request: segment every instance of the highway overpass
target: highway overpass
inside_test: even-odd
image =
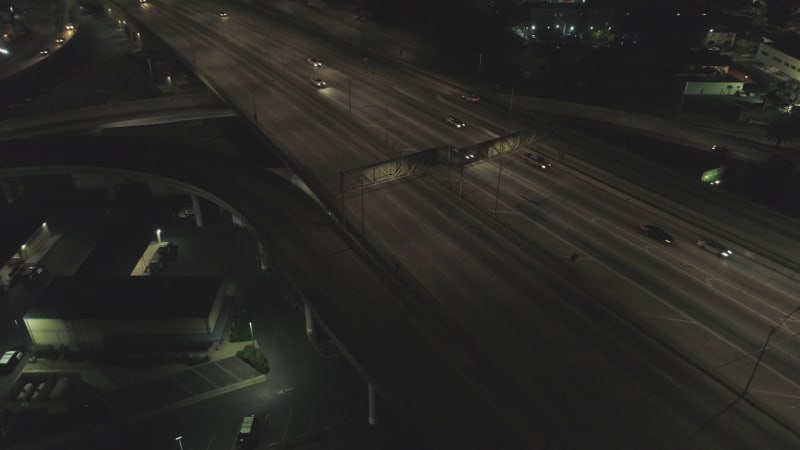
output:
[[[366,223],[363,236],[392,263],[388,266],[414,289],[428,312],[437,311],[442,329],[473,365],[463,364],[458,380],[470,385],[477,401],[457,405],[498,418],[463,422],[462,431],[446,433],[439,446],[536,448],[550,446],[648,448],[658,441],[674,447],[792,448],[796,439],[785,419],[792,417],[790,405],[773,399],[796,395],[790,351],[774,352],[748,398],[739,396],[768,329],[794,308],[793,283],[747,261],[721,264],[693,253],[691,245],[678,246],[672,253],[640,239],[634,229],[641,221],[657,219],[673,226],[681,242],[691,242],[700,229],[616,191],[604,196],[601,184],[577,178],[566,168],[546,177],[523,172],[516,158],[468,166],[465,192],[458,196],[436,176],[350,196],[340,194],[341,172],[440,144],[467,146],[525,126],[508,108],[460,103],[460,88],[396,66],[366,63],[355,48],[301,35],[271,18],[256,18],[234,8],[228,21],[220,22],[210,1],[188,5],[165,1],[134,13],[173,47],[188,54],[199,74],[271,139],[332,212],[341,204],[351,223]],[[469,123],[465,130],[449,130],[442,120],[454,113]],[[322,73],[330,88],[314,91],[307,78]],[[308,65],[304,58],[325,54],[323,73]],[[439,398],[431,401],[443,408],[456,397]],[[574,252],[582,255],[572,267],[566,258]],[[333,26],[349,37],[347,26]],[[472,440],[471,433],[487,433]]]

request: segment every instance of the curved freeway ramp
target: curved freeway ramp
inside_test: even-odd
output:
[[[495,405],[482,388],[487,375],[474,366],[468,352],[470,337],[455,324],[447,322],[440,313],[421,307],[413,292],[394,278],[389,267],[363,250],[341,230],[330,215],[288,182],[269,172],[238,161],[192,148],[171,148],[167,157],[150,142],[121,141],[99,136],[85,136],[76,138],[6,141],[0,154],[0,178],[38,174],[61,174],[83,172],[116,173],[171,182],[220,204],[244,219],[247,225],[271,251],[278,269],[302,298],[310,304],[319,321],[365,378],[374,385],[378,394],[420,432],[426,442],[419,447],[475,449],[498,448],[539,448],[561,448],[543,418],[519,427],[519,418]]]

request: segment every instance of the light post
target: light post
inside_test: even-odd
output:
[[[509,129],[511,129],[512,125],[511,125],[513,106],[514,92],[514,88],[511,88],[511,93],[509,105]]]
[[[782,325],[787,319],[800,310],[800,305],[788,313],[774,326],[771,329],[764,344],[761,349],[755,365],[750,375],[743,391],[740,397],[743,397],[747,395],[750,386],[754,378],[756,372],[758,368],[771,339],[773,335]]]
[[[156,231],[157,243],[161,244],[162,242],[162,231],[161,229],[157,229]]]
[[[179,447],[180,450],[183,450],[182,439],[182,435],[180,435],[175,438],[175,439],[178,443]]]
[[[499,200],[500,185],[502,172],[504,168],[505,167],[501,164],[499,168],[497,183],[496,190],[496,196],[494,208],[494,215],[497,216],[497,212]]]
[[[256,343],[254,335],[252,321],[250,321],[249,324],[249,326],[251,334],[252,343],[254,348],[256,348]]]

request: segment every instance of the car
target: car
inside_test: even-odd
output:
[[[72,24],[68,24],[66,25],[65,26],[65,30],[72,31],[74,30],[74,26]]]
[[[41,50],[40,49],[39,54],[42,56],[47,56],[50,52],[48,48],[46,48]]]
[[[307,60],[309,64],[316,68],[318,67],[322,67],[323,64],[318,60],[314,58],[308,58]]]
[[[174,260],[177,256],[178,250],[178,246],[173,242],[168,241],[164,241],[159,244],[155,252],[161,254],[164,259],[168,260]]]
[[[673,238],[665,231],[659,227],[652,225],[642,225],[640,228],[643,233],[648,237],[655,240],[663,243],[666,245],[671,245],[673,242]]]
[[[707,239],[699,239],[695,242],[698,246],[720,257],[725,258],[732,256],[733,252],[729,249],[718,242],[713,240]]]
[[[224,18],[228,17],[228,13],[224,11],[218,11],[217,15],[222,18]]]
[[[469,151],[465,149],[461,148],[457,148],[453,151],[461,158],[466,161],[470,161],[474,159],[475,159],[476,156],[473,151]]]
[[[38,264],[34,264],[25,264],[17,274],[20,280],[27,284],[33,284],[39,280],[45,274],[46,270],[42,265]]]
[[[0,373],[6,374],[11,372],[22,359],[24,355],[24,351],[20,347],[6,351],[0,358]]]
[[[59,38],[56,38],[55,42],[60,45],[64,43],[65,41],[66,40],[62,37],[57,37]]]
[[[193,218],[195,215],[195,211],[190,207],[183,207],[174,213],[173,212],[173,217],[180,219]]]
[[[355,15],[355,20],[360,22],[364,23],[367,21],[367,17],[364,15],[357,15],[356,17]]]
[[[480,101],[480,96],[474,93],[473,93],[469,95],[462,95],[461,98],[466,101],[469,102],[476,103]]]
[[[321,79],[317,77],[314,77],[310,80],[313,85],[319,89],[325,88],[326,86],[326,82]]]
[[[150,261],[145,269],[145,273],[152,275],[155,275],[159,273],[166,267],[166,263],[167,257],[163,253],[155,252],[152,257]]]
[[[147,0],[139,0],[137,1],[141,4],[147,3],[149,1]]]
[[[445,122],[453,127],[458,129],[462,128],[466,126],[466,124],[462,121],[453,116],[450,116],[445,119]]]
[[[551,163],[544,158],[540,155],[533,153],[529,152],[523,154],[522,157],[527,163],[536,167],[542,170],[546,170],[551,167]]]

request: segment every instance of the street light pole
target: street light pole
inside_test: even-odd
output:
[[[361,232],[363,238],[365,234],[365,200],[364,179],[363,174],[360,175],[361,181]]]
[[[182,439],[182,435],[180,435],[175,438],[175,439],[178,443],[179,447],[180,450],[183,450]]]
[[[494,215],[497,216],[497,212],[499,200],[500,185],[502,172],[505,166],[501,165],[500,164],[498,175],[498,177],[496,189],[496,196],[494,208]]]
[[[252,321],[249,322],[249,327],[251,332],[251,336],[253,347],[256,348],[256,343],[254,335]]]
[[[743,397],[747,395],[750,386],[754,378],[756,372],[758,368],[771,339],[773,335],[782,325],[787,319],[800,310],[800,305],[785,315],[776,325],[772,327],[763,346],[762,347],[758,357],[755,365],[750,375],[743,391],[740,397]]]
[[[514,92],[514,88],[512,88],[511,91],[511,95],[509,105],[509,129],[511,129],[511,125],[513,106]]]

